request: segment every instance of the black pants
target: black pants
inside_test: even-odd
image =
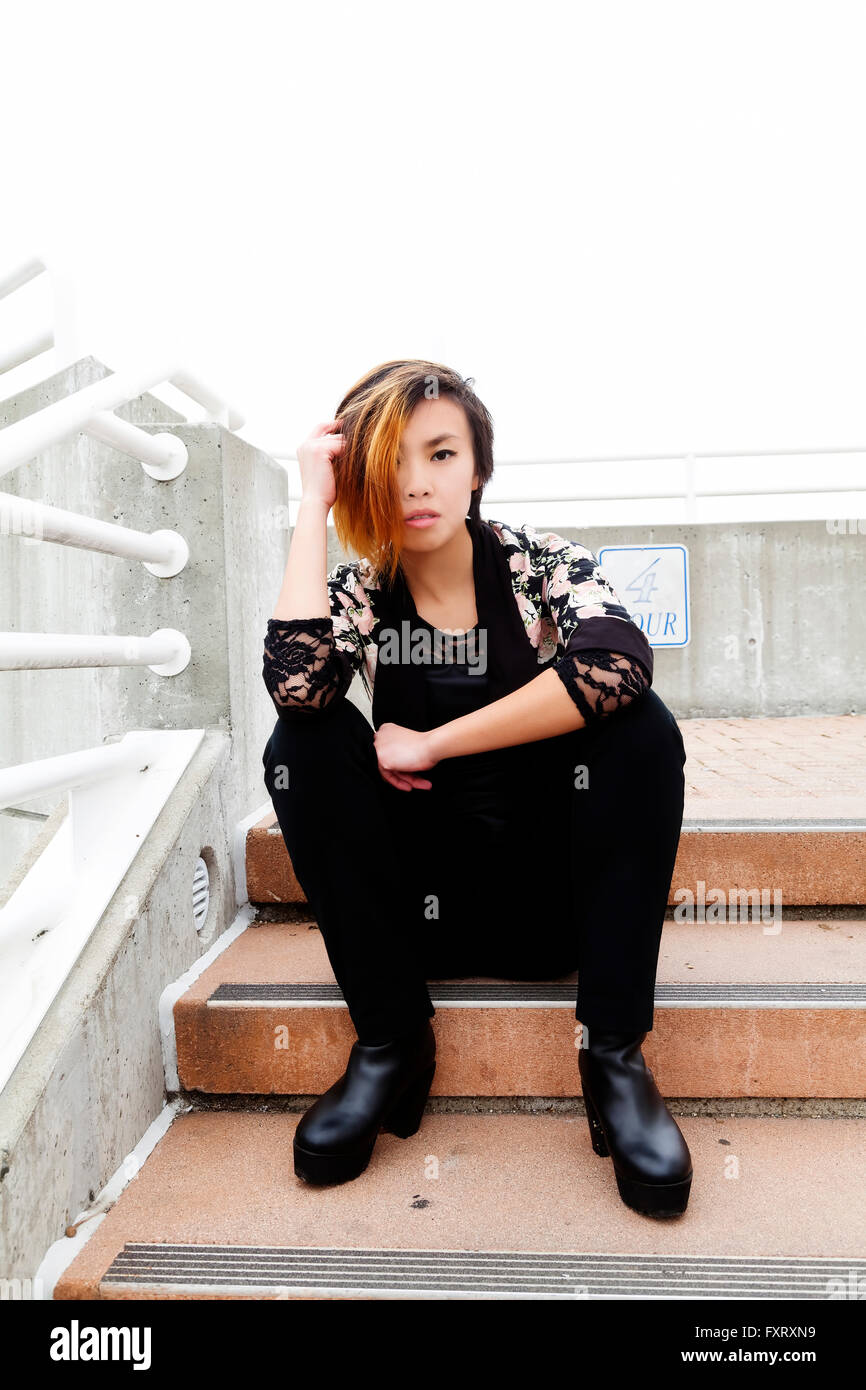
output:
[[[437,805],[435,789],[397,790],[380,775],[371,726],[356,705],[344,699],[319,714],[297,711],[279,717],[263,753],[264,778],[293,867],[323,936],[329,959],[361,1043],[376,1043],[400,1035],[435,1013],[426,981],[479,975],[508,979],[554,979],[578,971],[575,1018],[592,1029],[635,1032],[652,1030],[656,971],[663,923],[683,821],[685,749],[677,721],[652,687],[641,698],[583,728],[520,747],[525,774],[514,775],[512,819],[506,839],[486,846],[483,831]]]

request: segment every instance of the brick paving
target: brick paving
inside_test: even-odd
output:
[[[687,751],[685,819],[866,819],[866,715],[678,719]]]

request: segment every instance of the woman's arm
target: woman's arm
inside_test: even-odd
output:
[[[281,589],[272,617],[277,620],[331,616],[327,580],[327,519],[330,509],[327,502],[317,497],[302,497],[292,535]]]
[[[453,720],[426,733],[431,754],[437,760],[540,740],[585,727],[588,721],[568,688],[561,671],[550,668],[507,696],[471,713]],[[579,688],[583,709],[594,717],[602,717],[640,697],[650,684],[639,662],[624,654],[604,651],[585,651],[573,658],[570,679],[573,691]]]
[[[438,760],[531,742],[583,727],[586,722],[553,670],[543,672],[512,693],[480,709],[450,721],[426,733],[432,755]]]
[[[327,574],[327,517],[330,507],[326,500],[303,497],[293,533],[282,586],[273,617],[268,620],[263,653],[262,677],[281,719],[316,717],[344,697],[363,660],[361,641],[348,614],[351,607],[362,602],[363,590],[356,580],[351,565],[339,565]]]

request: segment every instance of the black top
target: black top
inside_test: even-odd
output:
[[[412,809],[420,809],[418,798],[423,798],[436,813],[440,834],[446,830],[445,819],[451,822],[451,835],[459,845],[461,834],[466,852],[480,840],[488,846],[501,841],[519,809],[515,791],[527,766],[524,749],[518,745],[441,759],[434,767],[418,774],[433,783],[432,789],[415,789],[403,795],[412,798]],[[434,652],[440,652],[440,658],[423,665],[431,716],[431,727],[435,728],[492,703],[494,696],[485,663],[478,661],[477,624],[464,635],[451,635],[436,628],[416,612],[414,621],[429,631]],[[472,841],[465,840],[466,824],[472,822]],[[530,744],[537,757],[540,747]]]

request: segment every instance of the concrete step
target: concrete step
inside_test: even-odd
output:
[[[717,888],[726,893],[766,893],[787,905],[866,904],[866,714],[826,717],[679,719],[687,754],[683,829],[669,899],[672,906]],[[247,833],[247,885],[252,903],[300,903],[305,901],[272,810]]]
[[[738,900],[768,909],[776,902],[796,906],[866,905],[866,819],[847,822],[815,819],[764,822],[756,819],[701,820],[685,817],[667,905],[711,901],[710,891],[721,889],[729,902]],[[307,901],[295,873],[274,813],[270,812],[246,833],[247,892],[252,904],[302,904]]]
[[[425,1114],[420,1130],[407,1140],[381,1132],[368,1169],[352,1182],[329,1188],[310,1188],[292,1172],[292,1138],[299,1114],[201,1111],[179,1115],[55,1286],[55,1300],[214,1299],[417,1299],[790,1298],[818,1300],[864,1296],[862,1163],[866,1118],[683,1117],[677,1120],[690,1147],[695,1172],[688,1209],[681,1217],[663,1221],[631,1211],[619,1198],[611,1161],[592,1152],[585,1115]]]
[[[657,978],[655,1023],[642,1050],[665,1097],[850,1098],[863,1096],[866,1073],[866,920],[826,917],[767,925],[757,921],[737,923],[664,923]],[[181,1089],[215,1095],[320,1095],[341,1073],[355,1032],[315,921],[252,924],[211,964],[173,1006]],[[573,1097],[580,1094],[577,1059],[582,1029],[575,1017],[576,975],[553,981],[506,981],[489,977],[429,982],[439,1052],[432,1096],[490,1096]]]

